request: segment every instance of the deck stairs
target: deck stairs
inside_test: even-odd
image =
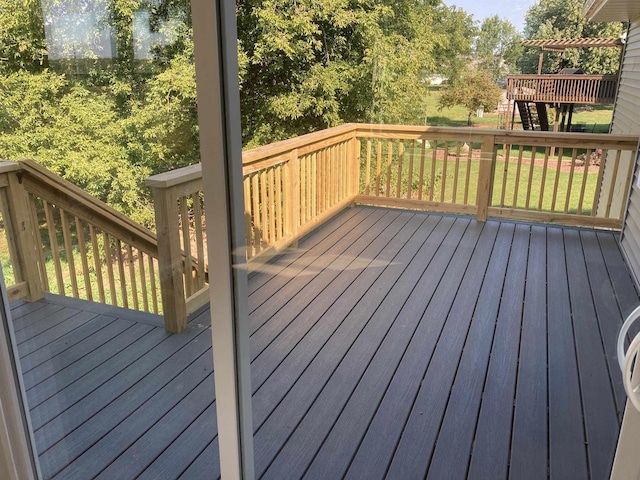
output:
[[[546,105],[544,102],[535,102],[517,101],[516,103],[521,119],[522,126],[524,130],[537,130],[548,131],[549,126],[548,123]]]

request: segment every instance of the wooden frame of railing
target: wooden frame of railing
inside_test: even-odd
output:
[[[249,269],[282,250],[353,202],[358,188],[358,163],[352,161],[359,148],[353,124],[334,128],[246,151],[243,156],[245,223]],[[155,206],[161,270],[161,288],[165,310],[165,321],[178,331],[186,328],[188,315],[208,302],[208,287],[203,281],[193,284],[193,279],[205,279],[208,268],[203,246],[206,241],[206,224],[203,220],[204,206],[200,203],[202,187],[200,164],[149,177],[146,183],[152,190]]]
[[[507,75],[507,98],[511,100],[534,102],[557,103],[603,104],[614,103],[618,82],[618,75],[556,75],[547,74],[543,75]]]
[[[633,161],[621,162],[622,153],[631,160],[637,148],[638,138],[634,136],[572,133],[530,132],[453,128],[381,125],[357,125],[356,135],[365,146],[361,155],[364,178],[360,194],[354,199],[356,203],[476,215],[479,221],[491,217],[603,228],[621,229],[625,206],[623,201],[612,207],[615,185],[622,185],[622,197],[627,197],[633,172]],[[406,163],[400,147],[403,143],[410,156]],[[426,148],[414,148],[417,141]],[[593,157],[597,157],[597,164],[591,165]]]
[[[634,136],[492,130],[383,125],[349,124],[244,152],[243,158],[247,269],[253,268],[354,203],[472,215],[482,222],[490,217],[618,229],[622,226],[626,198],[631,184],[638,139]],[[202,193],[202,175],[200,164],[151,177],[146,181],[153,191],[158,236],[32,161],[0,162],[0,211],[8,239],[15,284],[8,287],[10,299],[36,300],[45,290],[106,303],[164,314],[166,330],[177,333],[186,327],[188,315],[208,302],[205,204]],[[46,271],[49,264],[55,275]]]
[[[630,164],[620,161],[621,153],[636,152],[638,138],[632,136],[598,135],[574,133],[522,132],[492,130],[363,124],[349,124],[246,151],[243,155],[247,257],[249,270],[282,250],[344,208],[356,203],[381,206],[475,215],[479,221],[492,217],[620,229],[624,210],[612,205],[613,186],[622,184],[628,192],[632,172]],[[185,328],[188,315],[207,301],[207,285],[201,282],[186,287],[193,279],[204,278],[207,267],[202,251],[206,240],[206,223],[197,225],[205,211],[201,203],[201,167],[195,165],[152,177],[147,180],[155,199],[164,303],[174,302],[174,307],[165,307],[165,313],[174,316],[169,322],[178,330]],[[606,158],[612,159],[605,176]]]
[[[0,162],[0,171],[8,190],[0,193],[0,201],[16,284],[7,288],[12,300],[23,298],[34,300],[40,298],[45,291],[153,313],[162,313],[162,305],[157,291],[158,249],[155,234],[77,187],[32,161],[25,160],[18,162]],[[46,266],[56,273],[51,276]]]

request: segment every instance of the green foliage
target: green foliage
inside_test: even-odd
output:
[[[44,24],[40,0],[3,0],[0,6],[0,74],[7,71],[34,70],[43,66],[45,62],[46,49],[44,37]]]
[[[502,19],[497,15],[484,19],[474,45],[474,53],[481,60],[479,68],[485,71],[490,72],[494,80],[505,77],[508,73],[515,73],[517,70],[517,63],[522,54],[521,35],[509,21]]]
[[[468,111],[468,125],[471,125],[471,117],[474,112],[479,109],[492,110],[496,108],[501,96],[501,90],[493,81],[489,73],[478,70],[469,70],[441,94],[439,101],[439,109],[456,105],[460,105],[466,107]]]
[[[552,39],[587,38],[612,38],[619,37],[623,31],[623,24],[619,22],[603,23],[596,23],[590,22],[581,14],[585,0],[541,0],[529,9],[525,18],[525,24],[524,35],[526,39]],[[618,69],[620,51],[616,48],[587,48],[585,49],[568,49],[563,53],[545,52],[545,57],[542,73],[556,73],[561,68],[579,67],[589,74],[615,74]],[[540,48],[525,48],[520,64],[523,73],[537,73]]]
[[[33,158],[54,172],[129,215],[141,220],[149,220],[150,212],[143,191],[143,180],[151,172],[147,165],[132,163],[127,146],[130,140],[125,127],[127,123],[119,118],[112,99],[105,94],[97,93],[80,84],[74,84],[61,75],[45,71],[39,74],[20,72],[0,77],[0,157],[13,160],[24,158]]]
[[[149,195],[143,185],[145,176],[198,162],[199,151],[195,75],[189,0],[6,0],[0,6],[0,158],[13,160],[28,156],[141,222],[153,224]],[[469,54],[475,30],[471,17],[460,9],[445,6],[440,0],[400,0],[394,4],[379,0],[251,0],[237,3],[239,74],[244,146],[255,146],[348,122],[359,121],[423,124],[428,102],[428,74],[443,73],[454,79],[463,69],[464,55]],[[148,15],[151,32],[161,31],[170,22],[174,31],[171,43],[153,47],[153,60],[136,60],[135,20]],[[48,60],[43,22],[56,18],[57,45]],[[106,38],[115,44],[116,58],[101,58]]]

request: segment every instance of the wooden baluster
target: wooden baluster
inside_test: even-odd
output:
[[[351,159],[347,158],[346,160],[348,163],[350,159],[353,173],[353,183],[350,192],[351,195],[357,195],[364,191],[361,187],[361,164],[362,144],[360,139],[356,137],[356,133],[354,131],[352,140],[353,144],[353,150]]]
[[[122,304],[125,308],[129,309],[128,294],[126,284],[126,280],[124,268],[124,264],[122,252],[122,245],[120,239],[116,239],[116,246],[115,244],[116,252],[116,258],[118,266],[119,279],[120,289],[122,300]]]
[[[81,221],[76,216],[75,220],[78,243],[80,254],[83,273],[84,284],[86,293],[87,299],[91,301],[93,300],[92,284],[89,271],[87,250],[86,247],[86,242],[84,228]]]
[[[154,259],[149,255],[148,258],[148,262],[150,282],[150,286],[152,297],[153,313],[157,314],[159,313],[158,302],[157,288],[155,271],[156,271]]]
[[[183,196],[179,198],[181,228],[182,236],[182,245],[184,253],[184,275],[185,293],[187,297],[191,296],[194,293],[192,281],[193,277],[193,268],[191,251],[190,230],[190,224],[187,200],[188,196]]]
[[[583,170],[583,175],[581,187],[578,204],[577,210],[577,214],[580,215],[582,214],[582,209],[586,187],[586,185],[590,163],[591,155],[593,151],[592,149],[588,149],[585,154],[586,154]]]
[[[251,176],[246,176],[243,181],[244,191],[244,210],[245,232],[245,239],[247,246],[247,257],[250,258],[255,255],[255,248],[253,236],[251,204]]]
[[[303,156],[301,160],[298,158],[299,174],[301,181],[299,182],[300,190],[300,196],[301,204],[296,207],[300,210],[300,223],[303,224],[310,220],[307,207],[310,202],[311,193],[308,182],[309,178],[308,169],[308,160],[307,156]]]
[[[517,164],[514,190],[513,201],[512,208],[518,208],[517,203],[518,200],[519,186],[521,171],[523,152],[523,144],[519,145],[518,154]]]
[[[469,204],[468,200],[470,180],[471,165],[473,158],[473,142],[469,142],[469,148],[467,154],[467,161],[465,178],[464,199],[464,204],[467,205]]]
[[[370,183],[371,155],[371,151],[372,143],[370,137],[367,140],[366,152],[365,183],[365,188],[364,192],[367,196],[371,194]]]
[[[127,245],[127,257],[129,273],[132,297],[133,301],[133,305],[135,310],[139,310],[139,302],[137,284],[135,272],[135,264],[131,245]]]
[[[389,140],[387,143],[387,163],[386,180],[386,184],[385,195],[388,199],[391,195],[390,188],[391,183],[391,170],[392,162],[393,146],[392,141]]]
[[[591,216],[595,217],[597,213],[597,209],[603,181],[604,173],[604,165],[605,161],[608,156],[608,150],[603,150],[600,159],[600,163],[598,166],[598,174],[597,178],[595,191],[591,209]],[[616,152],[619,153],[620,151]]]
[[[275,202],[275,191],[274,186],[275,180],[274,169],[270,168],[267,173],[268,191],[268,205],[269,227],[269,238],[271,245],[275,244],[277,239],[276,233]]]
[[[141,286],[141,293],[143,304],[143,311],[149,312],[149,307],[147,285],[147,278],[145,270],[144,253],[139,249],[137,249],[138,255],[138,259],[139,271]]]
[[[631,187],[631,183],[633,178],[633,174],[636,162],[635,161],[635,151],[633,151],[631,160],[627,163],[629,163],[628,170],[625,179],[625,185],[623,191],[623,198],[627,198],[629,190]],[[627,206],[625,201],[621,201],[620,211],[617,218],[623,220],[626,210]]]
[[[203,222],[204,217],[201,204],[201,200],[199,192],[194,195],[194,218],[196,237],[196,248],[198,265],[197,272],[197,290],[202,289],[205,285],[205,264],[204,245]],[[245,186],[249,186],[249,182],[245,180]],[[250,199],[245,202],[250,207]],[[248,241],[251,241],[251,236],[249,231]],[[247,249],[251,249],[251,245],[249,243]],[[250,222],[250,213],[248,217]]]
[[[277,227],[276,240],[282,240],[284,233],[283,223],[282,196],[282,188],[283,190],[282,181],[282,165],[277,165],[275,172],[275,194],[276,210],[275,214],[277,218]]]
[[[43,203],[47,225],[47,229],[49,237],[56,276],[58,290],[58,294],[64,296],[66,295],[62,270],[60,256],[59,248],[57,240],[57,234],[55,226],[55,221],[53,207],[47,202],[43,200]]]
[[[537,150],[536,146],[532,146],[530,166],[529,171],[526,196],[525,209],[529,210],[530,201],[532,185],[533,181],[533,176],[535,165],[535,159]]]
[[[502,188],[500,198],[500,207],[504,209],[505,203],[505,199],[507,182],[510,160],[511,151],[512,145],[510,144],[503,144],[504,167],[502,181]]]
[[[568,210],[570,202],[574,174],[576,158],[577,158],[577,150],[578,149],[574,148],[572,153],[571,164],[568,182],[565,202],[563,210],[565,214],[568,213]]]
[[[310,162],[312,176],[311,180],[312,194],[310,200],[311,200],[312,210],[311,210],[313,218],[317,217],[320,213],[319,196],[319,184],[320,180],[319,165],[319,156],[318,151],[312,155]]]
[[[456,142],[456,151],[455,155],[456,157],[454,167],[454,181],[453,186],[452,203],[456,205],[457,195],[458,183],[458,179],[460,160],[460,155],[461,147],[460,142]]]
[[[75,266],[73,249],[70,230],[69,226],[69,222],[63,209],[59,209],[64,242],[68,268],[72,289],[73,298],[79,298],[79,294]]]
[[[44,242],[42,238],[36,204],[36,199],[34,195],[30,194],[28,195],[29,201],[29,206],[31,215],[35,245],[35,249],[38,256],[38,266],[40,274],[42,289],[48,293],[50,290],[48,274],[46,268],[46,262],[44,252]]]
[[[443,156],[442,172],[442,176],[440,196],[440,202],[444,203],[446,186],[447,168],[449,152],[449,142],[445,141]]]
[[[376,174],[376,185],[375,196],[380,196],[381,165],[382,159],[382,142],[379,138],[377,141],[377,151]]]
[[[101,259],[99,251],[98,239],[93,225],[89,224],[89,232],[91,241],[94,260],[94,264],[96,276],[96,281],[98,289],[98,294],[100,303],[106,303],[105,298],[104,284],[103,277],[103,272],[101,263]]]
[[[542,210],[546,180],[548,168],[548,163],[550,152],[550,147],[545,147],[545,152],[543,168],[539,197],[538,207],[538,211]]]
[[[293,149],[290,155],[290,160],[286,163],[285,170],[285,187],[284,195],[285,203],[284,207],[285,213],[285,219],[287,236],[292,237],[297,235],[300,222],[301,209],[300,204],[301,199],[300,176],[300,164],[298,154],[298,149]]]
[[[564,152],[564,148],[560,147],[558,152],[556,166],[556,172],[554,182],[554,187],[551,206],[551,211],[555,213],[555,210],[557,195],[562,164],[562,159]]]
[[[415,149],[415,145],[416,141],[412,139],[411,144],[409,158],[408,174],[407,181],[407,199],[412,199],[412,184],[414,164]]]
[[[262,218],[262,226],[263,230],[262,235],[262,239],[264,243],[269,244],[269,223],[268,214],[267,191],[267,174],[264,170],[260,172],[260,199]]]
[[[254,249],[254,254],[257,255],[262,249],[262,230],[260,218],[260,201],[259,180],[258,173],[254,173],[251,178],[252,182],[253,215]]]
[[[426,159],[426,149],[427,139],[422,137],[420,160],[419,176],[418,193],[418,200],[422,200],[423,196],[425,163]]]
[[[429,201],[433,201],[435,193],[436,168],[437,158],[437,139],[433,139],[432,144],[431,142],[432,148],[431,171],[430,185],[429,194]]]
[[[404,141],[399,139],[398,148],[398,161],[396,193],[396,198],[401,198],[402,186],[403,161],[404,153]]]
[[[117,298],[115,283],[115,277],[113,269],[113,262],[114,260],[111,248],[111,241],[107,233],[103,231],[103,238],[105,253],[105,260],[107,267],[107,271],[109,283],[111,301],[113,305],[118,305]]]

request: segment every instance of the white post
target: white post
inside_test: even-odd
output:
[[[208,246],[210,293],[214,364],[221,475],[223,479],[254,479],[250,371],[249,332],[247,297],[246,249],[244,233],[241,130],[239,99],[235,5],[234,0],[191,0],[194,40],[204,198],[208,229]]]

